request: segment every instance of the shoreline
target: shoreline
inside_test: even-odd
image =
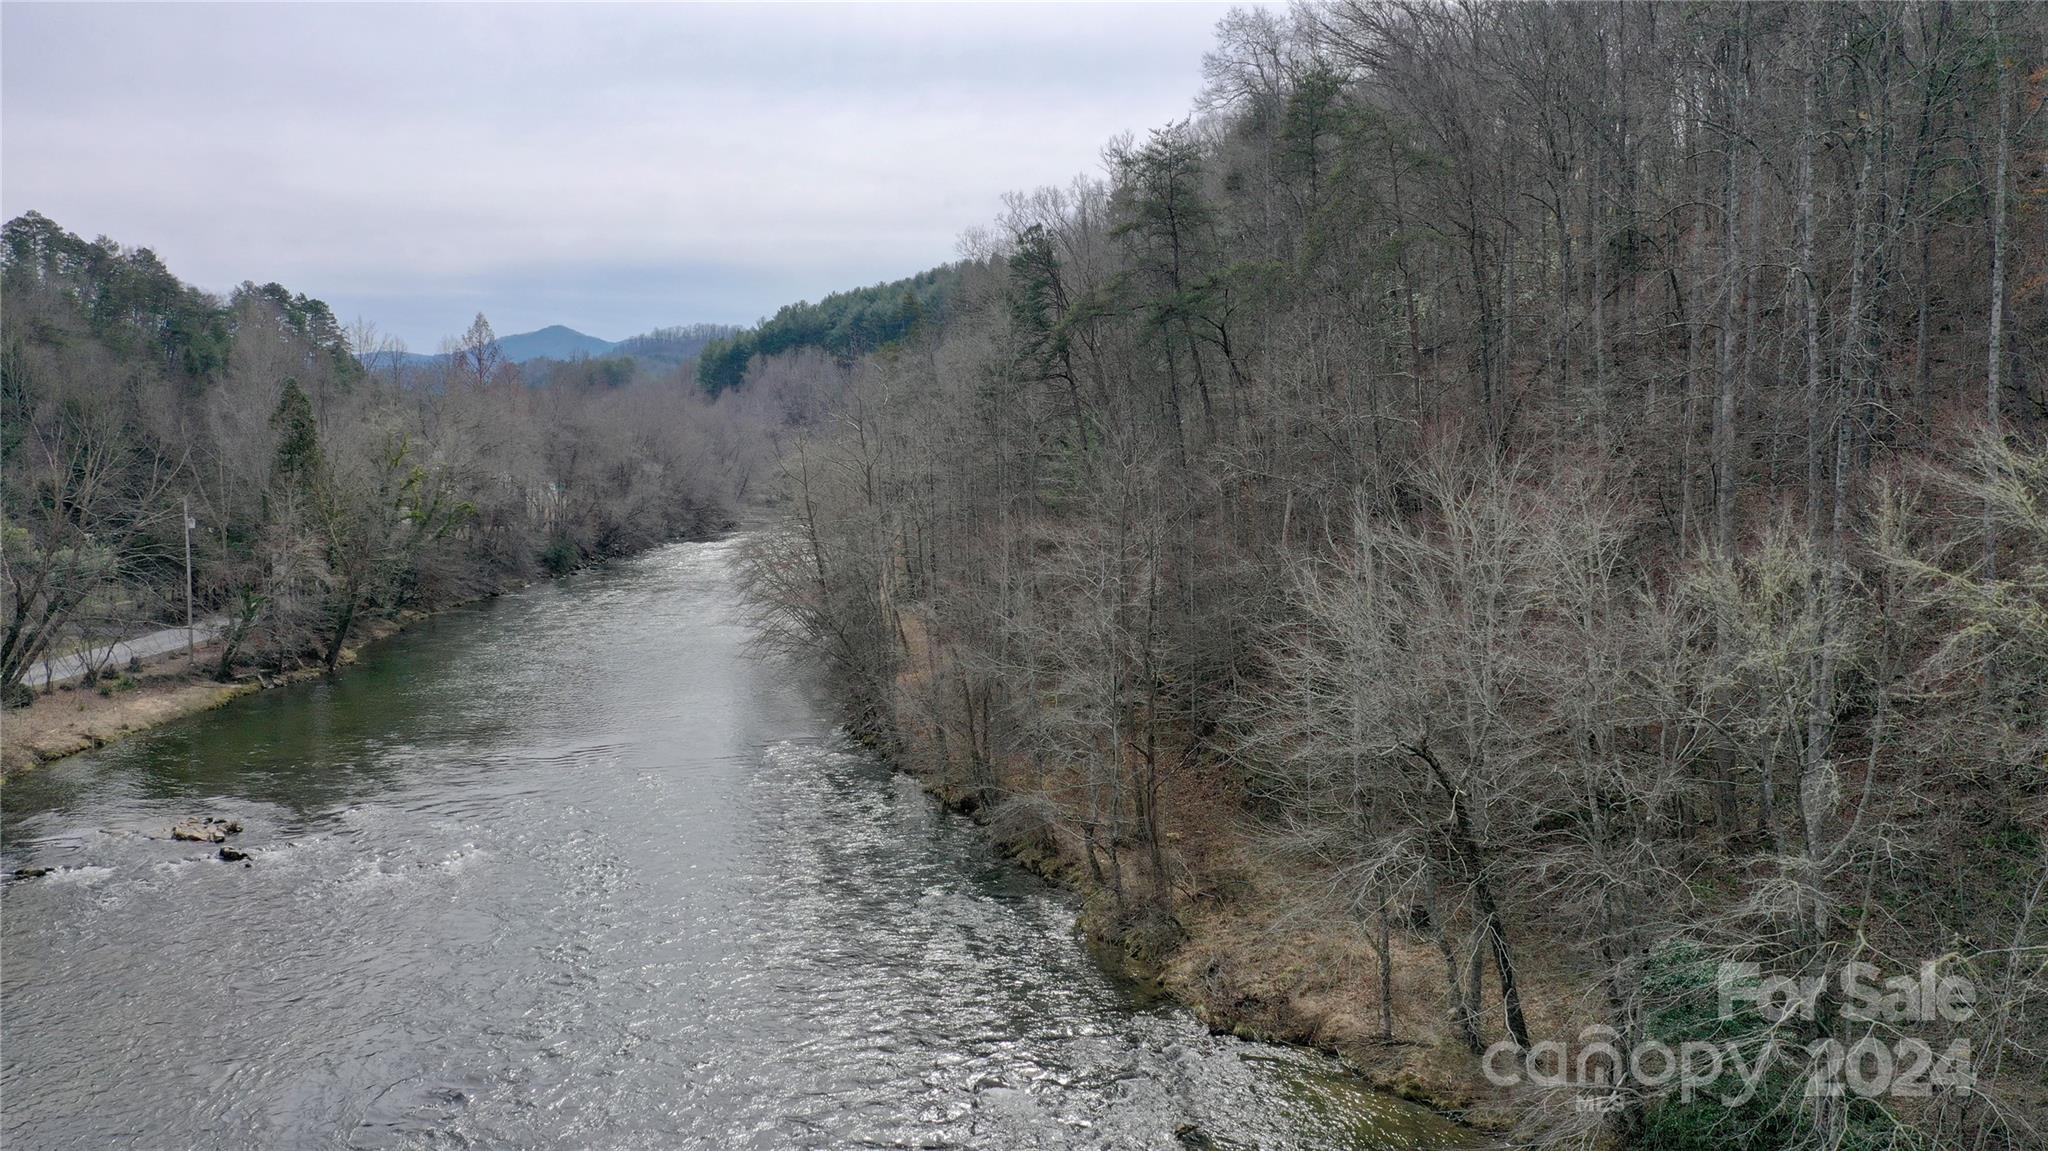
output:
[[[1370,1088],[1420,1106],[1487,1138],[1505,1137],[1542,1105],[1539,1097],[1491,1082],[1455,1032],[1443,995],[1443,957],[1427,938],[1405,930],[1390,937],[1391,1029],[1382,1039],[1377,978],[1379,958],[1361,925],[1345,917],[1303,914],[1306,877],[1257,850],[1257,837],[1242,828],[1228,775],[1194,764],[1160,795],[1164,841],[1174,862],[1170,918],[1163,923],[1115,895],[1116,876],[1105,875],[1078,833],[1049,814],[1055,795],[1074,784],[1056,765],[999,759],[980,768],[1004,798],[990,809],[972,786],[956,749],[974,743],[916,708],[935,662],[927,633],[913,624],[904,639],[911,653],[885,702],[882,725],[848,732],[895,770],[907,774],[946,809],[976,821],[1005,859],[1074,893],[1081,907],[1077,928],[1092,951],[1121,977],[1147,986],[1190,1011],[1213,1032],[1313,1050],[1334,1057]],[[1565,1035],[1593,1021],[1570,993],[1571,971],[1532,961],[1521,970],[1524,1007],[1533,1030]],[[1145,877],[1112,859],[1129,891]]]
[[[206,654],[219,652],[218,642],[196,645],[189,664],[184,652],[174,652],[143,662],[140,673],[121,673],[111,695],[102,695],[98,687],[61,686],[48,693],[39,691],[30,707],[0,711],[0,783],[17,775],[222,706],[243,696],[321,677],[325,670],[314,665],[272,675],[251,672],[223,684],[197,668],[206,666]],[[396,635],[414,624],[536,585],[605,566],[628,555],[599,559],[558,574],[545,574],[486,593],[428,609],[403,608],[392,616],[363,621],[353,642],[344,647],[338,671],[355,663],[362,649]],[[738,525],[731,520],[703,537],[671,540],[634,554],[639,555],[673,544],[712,542],[732,537]]]
[[[1229,899],[1209,906],[1181,908],[1185,933],[1177,944],[1155,950],[1111,922],[1109,892],[1092,881],[1082,860],[1058,839],[1007,830],[969,793],[950,784],[942,773],[920,769],[912,760],[916,749],[863,739],[892,769],[910,776],[947,811],[975,821],[1005,860],[1075,895],[1081,908],[1076,928],[1091,951],[1117,974],[1188,1010],[1213,1032],[1330,1055],[1371,1089],[1419,1106],[1478,1135],[1495,1138],[1510,1132],[1522,1115],[1516,1101],[1477,1074],[1468,1055],[1435,1037],[1420,1038],[1404,1027],[1390,1043],[1380,1040],[1366,1022],[1366,1012],[1346,996],[1299,996],[1306,958],[1344,963],[1338,956],[1295,954],[1298,941],[1279,937],[1247,910],[1253,899]],[[1433,955],[1420,964],[1397,962],[1419,984],[1432,976]]]
[[[206,671],[208,656],[219,654],[218,642],[196,645],[189,661],[182,650],[143,662],[140,672],[120,672],[111,691],[68,684],[37,694],[33,705],[0,713],[0,782],[84,752],[93,751],[203,712],[214,710],[244,696],[321,677],[325,671],[315,666],[272,675],[250,673],[223,683]],[[362,648],[393,636],[418,622],[479,601],[471,600],[430,611],[409,611],[365,624],[360,637],[343,649],[341,668],[355,663]]]

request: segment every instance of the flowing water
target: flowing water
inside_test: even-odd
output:
[[[1320,1056],[1211,1035],[1181,1009],[1141,1003],[1098,968],[1075,937],[1072,900],[1001,862],[972,825],[941,812],[916,786],[835,737],[828,710],[795,669],[750,657],[731,611],[730,544],[683,545],[436,619],[378,647],[339,680],[268,692],[106,750],[32,772],[0,788],[0,852],[7,868],[54,867],[45,877],[10,880],[0,901],[0,1141],[8,1147],[944,1148],[1414,1148],[1464,1145],[1463,1133],[1419,1110],[1358,1088]],[[248,867],[167,837],[172,822],[205,814],[241,820]]]

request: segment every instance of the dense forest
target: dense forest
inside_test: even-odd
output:
[[[324,303],[275,284],[243,284],[224,300],[181,283],[149,249],[82,239],[34,212],[6,223],[0,270],[6,326],[0,357],[0,429],[4,429],[5,627],[0,637],[0,680],[13,704],[28,701],[22,678],[38,662],[73,651],[107,658],[115,641],[186,620],[185,515],[191,516],[192,611],[225,622],[216,675],[336,663],[364,621],[471,599],[537,576],[725,526],[746,479],[731,424],[695,388],[672,345],[700,346],[722,330],[679,330],[645,336],[649,358],[515,365],[504,361],[482,315],[447,356],[421,365],[366,323],[344,328]]]
[[[1513,1124],[1526,1145],[1691,1148],[2029,1148],[2048,1140],[2048,378],[2048,163],[2042,6],[2013,4],[1618,5],[1352,2],[1236,12],[1221,23],[1198,106],[1186,120],[1107,144],[1104,173],[1018,195],[945,274],[945,308],[877,329],[888,346],[838,336],[832,311],[801,306],[704,358],[703,384],[780,396],[783,516],[753,541],[749,593],[777,641],[826,655],[856,728],[989,821],[1008,844],[1087,888],[1090,925],[1227,1024],[1334,1045],[1413,1093]],[[1716,1009],[1724,962],[1823,981],[1850,964],[1969,981],[1976,1010],[1926,1022],[1875,1021],[1829,990],[1806,1013]],[[1777,1041],[1792,1051],[1738,1103],[1651,1087],[1614,1070],[1651,1046],[1710,1041],[1753,1056]],[[1832,1049],[1890,1054],[1911,1037],[1943,1059],[1915,1091],[1809,1091]],[[1586,1035],[1602,1036],[1592,1075],[1506,1088],[1481,1073],[1551,1043],[1578,1062]]]

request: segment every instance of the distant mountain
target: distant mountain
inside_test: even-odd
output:
[[[502,358],[508,362],[522,364],[541,359],[568,360],[584,357],[598,358],[608,354],[621,345],[582,333],[562,325],[553,325],[539,330],[500,337],[498,342]],[[450,353],[405,352],[401,358],[403,363],[413,366],[425,366],[443,362]]]
[[[498,343],[504,361],[525,365],[541,361],[569,364],[582,359],[596,360],[629,359],[647,366],[679,366],[695,358],[708,343],[737,335],[742,330],[732,325],[702,323],[658,329],[615,342],[602,340],[561,325],[500,337]],[[399,361],[410,367],[427,367],[444,363],[449,353],[424,353],[404,352]],[[546,372],[536,379],[547,379]]]
[[[587,335],[562,325],[552,325],[536,331],[499,337],[499,346],[505,359],[516,364],[539,359],[571,360],[580,356],[599,357],[609,352],[616,346],[614,342]]]

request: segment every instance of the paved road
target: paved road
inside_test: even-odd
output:
[[[119,670],[132,658],[144,660],[183,649],[187,642],[187,631],[183,626],[157,631],[115,644],[112,658],[98,665]],[[82,677],[90,664],[84,654],[72,654],[37,663],[25,674],[23,682],[31,688],[39,690],[50,684],[62,684]],[[225,625],[225,619],[215,618],[195,622],[191,632],[194,644],[204,644],[219,636]],[[106,652],[104,647],[95,647],[92,651],[95,663]]]

